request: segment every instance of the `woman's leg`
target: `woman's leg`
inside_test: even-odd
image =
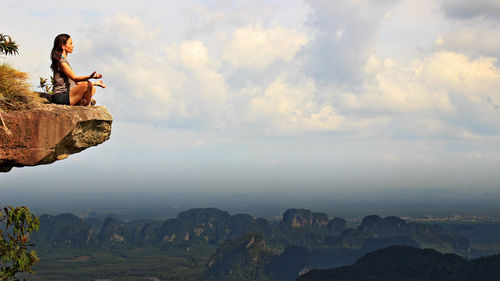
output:
[[[97,88],[92,85],[91,95],[90,96],[89,100],[93,100],[91,99],[95,93],[96,89]]]
[[[91,102],[91,98],[95,92],[95,88],[93,87],[92,82],[88,81],[85,83],[83,83],[87,86],[87,90],[82,100],[82,105],[87,106],[89,106]]]
[[[93,107],[96,103],[96,100],[95,100],[91,98],[90,101],[90,103]],[[91,97],[95,94],[96,88],[97,87],[93,87],[92,89],[92,93]]]
[[[93,84],[89,81],[85,82],[82,82],[77,85],[70,90],[70,95],[69,93],[70,101],[70,105],[88,105],[90,102],[90,98],[95,90],[92,85]]]

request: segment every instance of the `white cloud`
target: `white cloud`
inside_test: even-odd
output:
[[[95,61],[103,69],[107,78],[115,88],[111,87],[114,98],[122,93],[121,99],[111,98],[103,99],[104,104],[113,104],[121,110],[119,114],[125,119],[159,121],[182,126],[220,130],[234,129],[246,131],[242,124],[261,127],[264,134],[301,134],[307,132],[335,130],[339,125],[340,116],[335,113],[331,105],[319,103],[315,98],[316,91],[313,80],[298,75],[305,83],[287,84],[283,70],[269,70],[266,80],[271,78],[271,83],[248,83],[230,89],[226,80],[239,68],[249,68],[255,70],[266,67],[276,61],[287,64],[292,68],[291,73],[298,67],[294,59],[299,48],[305,43],[305,36],[295,31],[278,26],[266,29],[259,23],[253,22],[242,28],[233,30],[229,41],[223,37],[214,45],[223,50],[221,56],[212,45],[199,40],[190,40],[169,44],[157,39],[163,36],[161,30],[147,25],[142,19],[119,14],[107,19],[98,38],[90,38],[86,43],[87,55],[109,51],[105,61]],[[155,37],[155,49],[163,47],[164,52],[158,52],[148,47]],[[130,33],[118,32],[112,30],[130,30]],[[141,37],[133,37],[134,33]],[[130,41],[137,38],[135,42]]]
[[[373,75],[374,79],[367,80],[363,88],[363,94],[346,93],[341,96],[342,105],[348,110],[389,114],[393,113],[406,114],[414,112],[424,112],[428,113],[445,112],[449,112],[453,110],[448,94],[445,88],[440,88],[430,87],[419,78],[427,69],[423,70],[424,65],[419,61],[409,66],[405,66],[399,65],[391,59],[386,59],[382,62],[374,56],[371,56],[366,65],[365,70]]]
[[[261,24],[257,23],[253,23],[245,27],[235,30],[229,43],[224,52],[223,58],[236,67],[241,67],[255,69],[263,69],[276,60],[280,59],[287,62],[291,61],[302,46],[306,43],[306,39],[305,35],[301,34],[294,30],[290,30],[279,26],[267,29],[263,28]]]
[[[308,21],[308,25],[312,30],[314,37],[306,46],[302,54],[306,62],[304,68],[307,74],[324,83],[334,83],[348,85],[354,85],[362,81],[362,67],[376,46],[377,34],[382,23],[392,4],[398,2],[393,0],[377,1],[341,1],[309,0],[308,2],[313,10]]]
[[[442,136],[450,136],[469,139],[478,137],[478,135],[500,134],[500,128],[494,120],[500,119],[500,70],[496,65],[496,59],[489,57],[470,59],[462,54],[450,52],[439,52],[421,60],[417,60],[409,65],[400,65],[388,59],[383,62],[373,55],[366,65],[365,70],[375,76],[374,80],[367,80],[364,85],[362,94],[348,93],[342,94],[338,100],[341,112],[357,114],[365,114],[370,113],[381,116],[386,116],[398,121],[391,123],[396,126],[392,131],[411,132],[414,137],[421,136],[437,137]],[[487,126],[481,130],[477,128]]]
[[[224,76],[218,71],[219,62],[209,57],[207,48],[201,41],[185,41],[179,46],[170,46],[166,48],[167,58],[167,64],[173,66],[182,71],[186,78],[183,87],[179,88],[179,92],[186,91],[192,96],[189,101],[194,106],[205,107],[206,111],[205,114],[213,115],[209,112],[216,112],[223,107],[227,99],[228,91]],[[198,118],[202,118],[200,115]]]
[[[280,76],[275,80],[264,90],[264,94],[251,99],[249,105],[249,110],[247,119],[250,123],[257,122],[262,125],[266,134],[301,134],[305,132],[330,131],[340,129],[344,120],[341,116],[337,115],[333,107],[329,105],[319,103],[315,97],[316,87],[312,79],[292,82],[284,76]]]
[[[207,47],[200,41],[193,40],[170,44],[162,40],[163,33],[161,29],[150,25],[142,19],[120,13],[106,19],[100,27],[100,32],[96,34],[91,33],[82,50],[83,56],[93,58],[92,64],[96,65],[104,74],[105,80],[110,87],[105,90],[105,94],[97,95],[98,100],[113,107],[118,109],[117,115],[122,118],[136,120],[170,121],[176,124],[184,124],[188,126],[199,126],[203,124],[212,124],[219,114],[226,101],[227,87],[224,78],[217,70],[219,65],[218,61],[210,58]]]
[[[433,87],[445,89],[449,92],[467,97],[470,102],[479,103],[486,105],[491,103],[494,105],[500,105],[500,70],[496,65],[497,59],[489,57],[482,57],[472,60],[462,54],[450,52],[440,52],[425,60],[416,64],[415,68],[418,69],[418,75],[422,78],[422,82],[429,88]]]
[[[298,135],[310,132],[343,131],[358,137],[376,137],[388,131],[395,135],[408,133],[416,137],[438,137],[449,134],[459,138],[473,138],[484,133],[473,128],[487,124],[489,133],[497,132],[491,120],[498,115],[500,81],[495,59],[490,57],[471,58],[456,52],[439,52],[406,65],[389,58],[380,58],[373,53],[357,63],[364,63],[356,66],[364,78],[353,93],[335,85],[325,85],[320,77],[309,77],[300,71],[303,66],[303,59],[295,55],[306,42],[306,37],[297,31],[276,25],[268,28],[254,21],[207,42],[200,40],[187,40],[169,44],[161,39],[164,35],[161,29],[148,25],[143,19],[118,14],[107,19],[101,33],[86,43],[87,52],[110,51],[100,65],[116,87],[112,98],[103,95],[103,103],[112,104],[121,109],[120,115],[133,120],[150,120],[182,127],[270,135]],[[232,85],[229,80],[243,68],[256,72],[262,76]],[[270,67],[275,61],[280,61],[279,68]],[[468,122],[464,121],[462,114],[468,114]],[[129,29],[130,33],[112,31]],[[155,48],[150,48],[150,42],[155,42]],[[339,40],[346,36],[342,30]],[[380,9],[382,19],[385,9]],[[123,92],[122,99],[115,98]],[[338,30],[332,35],[338,38]],[[350,45],[341,46],[346,50]],[[375,8],[370,6],[367,11]]]

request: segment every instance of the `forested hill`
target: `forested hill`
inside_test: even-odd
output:
[[[34,234],[32,239],[42,257],[46,255],[51,257],[72,256],[76,253],[81,253],[92,261],[85,265],[91,267],[94,261],[107,262],[94,253],[104,252],[117,254],[123,259],[137,250],[143,253],[154,252],[173,263],[174,257],[191,257],[188,265],[183,264],[186,271],[169,273],[173,276],[181,274],[187,278],[181,280],[197,280],[202,277],[206,280],[229,281],[294,281],[302,274],[314,269],[325,269],[354,264],[361,256],[372,251],[394,245],[402,245],[435,249],[445,252],[467,255],[469,250],[469,240],[457,233],[445,231],[441,227],[415,223],[408,223],[397,217],[366,216],[357,228],[347,228],[346,220],[338,217],[330,218],[325,214],[303,209],[290,209],[285,211],[281,221],[270,221],[245,214],[231,215],[225,211],[213,208],[189,210],[179,213],[177,217],[163,221],[142,219],[126,222],[110,217],[103,220],[93,217],[83,219],[71,214],[63,214],[55,216],[46,215],[40,216],[40,231]],[[47,267],[42,274],[49,274],[55,267]],[[162,267],[158,274],[169,270]]]
[[[40,232],[33,234],[33,240],[39,250],[60,250],[68,248],[124,248],[147,247],[165,247],[196,242],[217,245],[228,239],[235,238],[248,233],[257,233],[263,235],[269,247],[282,250],[291,245],[295,245],[313,249],[324,246],[330,248],[370,251],[396,242],[419,247],[432,248],[442,251],[466,255],[469,248],[469,241],[459,234],[445,231],[441,227],[415,223],[407,223],[403,220],[395,217],[381,218],[377,216],[366,216],[359,227],[355,229],[346,227],[346,221],[341,218],[329,219],[326,214],[313,212],[303,209],[290,209],[284,212],[281,222],[274,223],[262,218],[254,218],[247,214],[230,215],[228,212],[213,208],[193,209],[182,212],[175,218],[164,221],[150,220],[137,220],[126,222],[110,217],[103,221],[96,218],[82,218],[69,214],[62,214],[57,216],[45,215],[40,216]]]
[[[354,265],[325,270],[313,270],[301,276],[297,281],[342,281],[346,280],[365,281],[472,281],[496,281],[500,280],[500,254],[469,260],[453,254],[443,254],[431,249],[420,249],[404,246],[394,246],[375,251],[365,255],[357,261]]]

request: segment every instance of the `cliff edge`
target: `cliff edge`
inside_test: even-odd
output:
[[[71,154],[77,153],[87,148],[98,145],[109,139],[111,134],[112,116],[104,106],[85,107],[44,104],[34,109],[20,111],[2,112],[0,123],[0,172],[8,172],[14,167],[33,166],[47,164],[67,158]]]

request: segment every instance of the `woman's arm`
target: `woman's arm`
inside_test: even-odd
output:
[[[87,76],[76,76],[76,75],[68,64],[64,62],[63,62],[59,64],[62,71],[64,74],[75,82],[88,81],[86,80],[93,79],[98,79],[102,77],[102,74],[96,74],[95,70],[92,74],[91,74]]]

